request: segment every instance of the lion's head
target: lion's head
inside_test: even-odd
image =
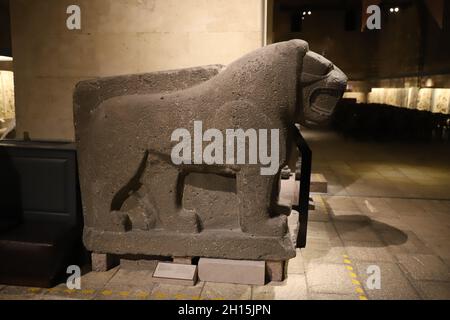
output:
[[[303,66],[300,81],[301,88],[299,97],[301,105],[299,122],[306,126],[321,126],[327,124],[331,118],[337,103],[345,91],[347,83],[347,76],[337,67],[331,62],[322,56],[312,51],[308,51],[303,58]]]

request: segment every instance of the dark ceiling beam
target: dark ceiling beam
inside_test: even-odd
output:
[[[280,6],[280,9],[285,10],[300,10],[304,9],[317,10],[345,10],[349,8],[355,7],[356,8],[361,6],[361,0],[339,0],[341,1],[333,0],[329,1],[321,0],[308,1],[304,0],[279,0],[275,2]]]
[[[355,10],[359,11],[362,7],[362,0],[298,0],[276,0],[275,2],[279,7],[281,9],[286,11],[307,9],[324,11]],[[380,5],[384,7],[395,6],[407,6],[413,4],[414,0],[383,0]]]

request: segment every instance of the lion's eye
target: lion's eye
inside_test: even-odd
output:
[[[310,51],[305,55],[303,62],[303,72],[313,75],[322,76],[326,75],[333,70],[333,64],[328,60],[322,56],[314,52]]]

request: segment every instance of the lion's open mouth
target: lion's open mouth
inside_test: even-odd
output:
[[[321,88],[314,90],[311,96],[311,110],[320,114],[324,116],[329,116],[332,114],[337,103],[341,97],[342,93],[338,90],[327,88]]]

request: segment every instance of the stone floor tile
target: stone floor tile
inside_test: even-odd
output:
[[[331,247],[327,249],[321,249],[318,247],[313,246],[309,247],[307,245],[307,248],[301,249],[302,257],[303,258],[305,267],[312,263],[326,263],[343,264],[342,257],[346,252],[343,247]]]
[[[135,270],[119,269],[108,282],[106,285],[107,287],[111,286],[120,285],[125,285],[143,287],[141,286],[149,285],[155,282],[152,277],[153,272],[148,270]]]
[[[353,285],[347,269],[344,264],[315,263],[309,263],[306,269],[306,273],[308,288],[311,293],[323,293],[346,294],[354,294],[354,285]]]
[[[348,196],[347,190],[346,190],[344,186],[340,184],[337,184],[329,183],[328,188],[328,194],[331,196]]]
[[[204,282],[199,282],[194,286],[188,286],[176,285],[161,283],[156,284],[153,289],[151,293],[151,299],[177,300],[199,300],[201,296],[201,292],[205,284]]]
[[[357,211],[359,209],[358,208],[355,203],[351,198],[347,197],[336,197],[330,196],[332,197],[324,197],[324,200],[331,210],[353,211]]]
[[[6,286],[1,290],[0,295],[0,299],[13,300],[39,300],[42,298],[45,289],[39,288],[19,286]]]
[[[395,184],[387,183],[385,179],[373,179],[361,178],[347,186],[346,189],[349,195],[353,196],[368,197],[384,197],[401,196],[400,191]]]
[[[439,256],[443,259],[450,259],[450,236],[437,236],[435,237],[428,237],[423,239],[425,243],[435,254]]]
[[[358,261],[386,262],[394,262],[394,258],[392,254],[386,249],[385,245],[379,242],[355,242],[345,242],[345,248],[351,260]]]
[[[119,271],[119,267],[116,267],[112,269],[105,272],[96,272],[92,271],[82,275],[81,280],[81,289],[87,289],[85,290],[94,289],[99,289],[104,287],[108,281],[110,281],[115,274]]]
[[[446,226],[448,229],[450,226],[450,213],[446,212],[434,212],[430,214],[432,216],[434,220],[436,220],[438,224],[442,226]]]
[[[287,269],[287,273],[290,274],[304,274],[305,272],[304,264],[304,260],[300,249],[297,249],[297,254],[295,258],[289,260],[288,262]]]
[[[410,229],[414,231],[418,236],[435,236],[439,235],[444,236],[449,234],[450,229],[445,225],[440,224],[434,217],[428,215],[426,216],[422,216],[418,217],[414,216],[409,217],[404,217],[404,221],[409,225]]]
[[[32,296],[16,295],[4,294],[0,294],[0,301],[2,300],[6,300],[10,301],[15,300],[42,300],[42,296]]]
[[[431,300],[450,300],[450,282],[430,281],[414,281],[413,284],[418,290],[420,292],[424,299]]]
[[[434,255],[414,254],[398,254],[396,256],[400,264],[405,271],[415,280],[427,280],[446,281],[450,281],[450,269],[439,257]]]
[[[404,221],[401,217],[395,216],[372,216],[371,221],[372,227],[377,234],[384,233],[388,233],[402,237],[406,239],[404,232],[411,229]]]
[[[359,300],[359,298],[358,294],[340,294],[322,293],[313,293],[309,296],[310,300],[353,300]]]
[[[412,286],[397,264],[393,263],[381,262],[372,263],[366,262],[354,262],[359,275],[360,281],[363,286],[367,296],[371,300],[381,300],[398,299],[402,300],[417,299],[421,299],[417,292]],[[374,265],[380,267],[381,285],[381,289],[372,289],[368,287],[367,282],[369,276],[368,272],[368,267]]]
[[[330,222],[324,222],[310,221],[308,224],[308,231],[307,235],[308,239],[326,239],[332,241],[338,238],[338,235],[332,223]]]
[[[370,217],[363,213],[359,211],[348,211],[336,210],[332,210],[330,214],[331,218],[335,221],[340,222],[370,222]]]
[[[429,213],[450,213],[450,209],[447,205],[450,201],[446,200],[442,201],[443,200],[437,200],[417,199],[413,199],[410,201],[424,210]]]
[[[418,206],[410,199],[393,198],[389,198],[385,200],[391,208],[398,214],[401,216],[422,216],[427,213],[426,212],[422,207]]]
[[[330,217],[327,211],[323,209],[316,207],[316,209],[314,210],[309,211],[309,221],[314,222],[328,222],[330,221]]]
[[[228,284],[218,283],[214,283],[206,282],[201,294],[201,299],[210,300],[251,300],[251,286],[247,285]]]
[[[65,296],[61,295],[62,296],[54,295],[44,295],[38,300],[52,300],[63,301],[67,300],[76,301],[84,300],[86,299],[81,299],[74,297],[69,296]]]
[[[354,241],[359,241],[376,242],[380,240],[380,239],[377,235],[369,222],[336,221],[334,223],[336,228],[339,235],[343,240]]]
[[[120,285],[108,286],[104,288],[97,291],[94,298],[96,300],[147,300],[151,299],[151,294],[153,289],[156,284],[151,285],[139,287],[127,285]]]
[[[59,299],[68,300],[90,300],[94,299],[98,291],[93,289],[85,289],[81,290],[73,289],[69,289],[65,286],[60,285],[56,287],[48,289],[44,289],[42,297],[43,300],[61,300]]]
[[[307,294],[307,290],[306,279],[305,275],[290,274],[285,281],[280,284],[275,285],[257,286],[252,287],[252,299],[255,300],[305,300],[308,298]]]
[[[404,230],[402,232],[403,234],[384,232],[379,233],[380,238],[388,245],[388,250],[395,254],[402,254],[406,253],[415,254],[431,254],[435,253],[413,232]]]

